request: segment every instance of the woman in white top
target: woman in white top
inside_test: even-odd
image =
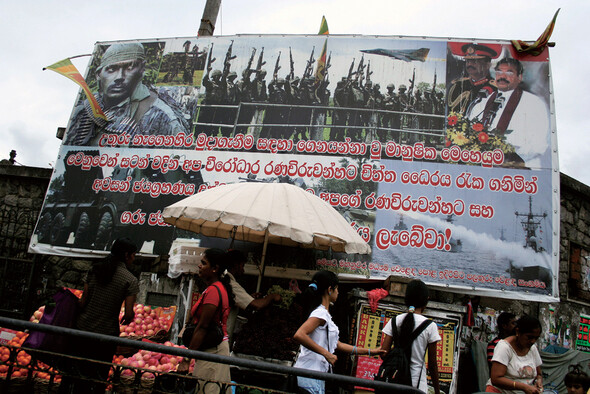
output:
[[[391,350],[393,343],[393,322],[395,321],[399,338],[399,343],[405,343],[415,329],[427,319],[422,314],[425,309],[429,299],[428,288],[421,280],[416,279],[409,282],[407,285],[405,297],[405,304],[409,308],[407,313],[403,313],[388,321],[383,330],[383,336],[381,347],[385,352]],[[424,371],[425,357],[426,350],[428,350],[428,369],[430,373],[431,381],[435,394],[440,394],[439,379],[436,347],[441,338],[436,324],[432,323],[426,327],[412,343],[411,349],[410,370],[413,386],[424,392],[428,392],[426,371]]]
[[[308,369],[323,372],[330,372],[338,357],[333,353],[337,350],[362,355],[379,355],[383,353],[379,348],[372,349],[360,348],[339,341],[339,329],[333,321],[328,307],[338,299],[338,278],[335,273],[328,271],[318,271],[314,276],[310,285],[303,293],[304,305],[309,307],[310,314],[308,318],[296,332],[294,338],[300,345],[300,353],[294,367]],[[325,381],[302,377],[298,377],[298,386],[312,394],[325,394]]]
[[[541,367],[542,361],[535,343],[541,334],[541,324],[537,318],[524,315],[516,322],[516,334],[498,342],[492,358],[492,368],[485,392],[504,393],[516,393],[537,394],[543,392],[543,387]]]

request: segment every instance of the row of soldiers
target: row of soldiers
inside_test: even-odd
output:
[[[211,47],[202,84],[205,88],[205,97],[201,104],[197,122],[197,133],[203,132],[209,135],[230,136],[233,130],[243,134],[252,133],[255,137],[288,139],[343,140],[346,136],[357,142],[365,140],[378,139],[384,142],[392,138],[398,140],[402,137],[401,129],[431,130],[442,130],[442,117],[427,117],[419,114],[444,115],[443,93],[431,89],[422,91],[413,88],[414,76],[410,82],[410,88],[400,85],[396,94],[394,84],[388,84],[386,94],[381,93],[381,86],[371,81],[370,62],[365,65],[363,57],[354,72],[354,59],[347,75],[337,83],[333,97],[333,106],[329,108],[331,95],[327,70],[330,66],[330,56],[324,66],[323,79],[313,75],[313,50],[302,77],[295,76],[293,60],[290,53],[290,73],[284,78],[277,77],[280,66],[280,52],[276,61],[271,81],[266,85],[267,72],[262,68],[266,63],[263,59],[264,47],[259,55],[257,65],[253,67],[256,49],[253,49],[250,59],[239,80],[236,72],[230,70],[230,61],[236,57],[231,54],[232,42],[225,56],[223,71],[212,67],[214,60],[211,56]],[[329,128],[329,135],[323,132]]]

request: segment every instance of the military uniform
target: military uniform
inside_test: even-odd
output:
[[[449,111],[459,113],[465,115],[474,101],[484,99],[488,97],[497,90],[495,83],[488,70],[485,77],[478,80],[474,80],[468,76],[462,76],[452,81],[447,94],[447,100]],[[485,59],[490,60],[497,57],[498,53],[493,49],[487,46],[479,44],[469,43],[461,47],[462,55],[465,60],[472,59]]]
[[[473,81],[468,77],[463,77],[453,80],[448,92],[448,100],[449,112],[456,112],[464,115],[468,110],[472,102],[481,96],[486,98],[497,90],[495,81],[490,75],[478,81]]]
[[[64,144],[79,146],[96,146],[102,134],[107,133],[119,134],[125,132],[131,135],[176,135],[182,132],[188,135],[190,131],[189,123],[180,110],[171,103],[162,98],[154,91],[149,90],[146,86],[140,83],[131,96],[117,105],[110,108],[106,111],[109,122],[103,127],[96,123],[87,99],[75,108],[74,112]],[[94,94],[100,106],[104,108],[103,100],[101,94]]]

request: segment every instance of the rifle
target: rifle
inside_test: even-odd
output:
[[[326,87],[329,83],[329,77],[328,70],[331,66],[331,51],[330,53],[327,60],[325,67],[325,81]]]
[[[369,60],[367,65],[366,78],[366,82],[370,82],[371,81],[370,76],[371,76],[373,72],[371,71],[370,70],[370,60]]]
[[[315,45],[312,49],[309,60],[308,59],[307,63],[302,79],[303,80],[311,76],[312,70],[312,66],[315,61],[314,57],[313,57],[315,49]]]
[[[209,51],[208,59],[206,68],[207,68],[206,76],[207,75],[208,75],[212,68],[212,63],[215,62],[216,58],[213,58],[212,55],[213,48],[213,44],[212,42]]]
[[[291,47],[289,47],[290,63],[290,72],[288,76],[287,77],[288,80],[293,80],[295,76],[294,75],[294,63],[291,50]]]
[[[364,64],[364,55],[363,55],[358,65],[355,77],[355,82],[358,82],[360,87],[361,86],[362,86],[363,79],[364,77],[363,72],[365,67]]]
[[[266,61],[263,61],[264,49],[264,47],[262,47],[258,60],[255,72],[258,74],[259,74],[262,69],[262,65],[263,67],[266,63]]]
[[[412,78],[408,81],[410,82],[410,86],[408,90],[408,96],[411,97],[412,97],[413,87],[414,89],[415,75],[415,67],[413,71],[413,75]]]
[[[226,79],[226,78],[230,71],[230,67],[231,67],[230,61],[236,58],[236,55],[232,56],[232,51],[233,43],[234,41],[232,39],[230,46],[229,46],[225,56],[224,63],[224,67],[222,77],[222,79]]]
[[[278,57],[277,57],[273,73],[273,80],[277,80],[278,78],[278,72],[281,67],[279,63],[280,63],[281,52],[279,51]]]
[[[436,68],[434,74],[434,79],[431,92],[433,99],[436,92],[436,83],[437,79]]]
[[[348,74],[346,80],[346,85],[344,86],[348,86],[352,80],[352,77],[357,73],[353,71],[354,69],[355,59],[354,57],[349,68]]]
[[[246,71],[245,69],[248,79],[252,71],[252,64],[255,56],[256,50],[256,48],[252,48],[252,53],[247,64]]]

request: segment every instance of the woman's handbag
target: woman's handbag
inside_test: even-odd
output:
[[[53,297],[56,306],[47,306],[39,323],[44,324],[69,328],[74,328],[76,319],[79,311],[79,302],[77,297],[70,291],[66,289],[60,289]],[[27,348],[41,350],[56,353],[68,353],[71,340],[68,336],[40,331],[34,331],[32,329],[22,346]],[[42,361],[52,358],[41,352],[38,356]]]
[[[209,325],[205,337],[202,342],[198,350],[202,350],[207,349],[214,347],[218,345],[222,342],[224,335],[223,330],[221,326],[221,322],[216,322]],[[184,328],[184,331],[182,337],[183,344],[188,347],[193,337],[196,326],[196,324],[191,323],[187,323]],[[220,303],[218,308],[221,309],[222,303],[222,298],[220,290],[217,286],[213,285],[216,289],[218,291]]]

